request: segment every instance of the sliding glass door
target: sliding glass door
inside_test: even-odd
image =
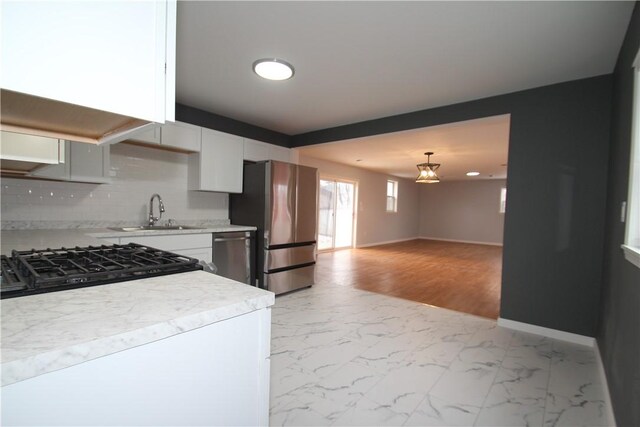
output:
[[[324,179],[320,179],[319,214],[318,216],[319,220],[318,228],[319,232],[318,241],[318,250],[328,250],[342,248],[348,248],[353,246],[353,238],[355,215],[355,184],[350,182],[338,180]]]

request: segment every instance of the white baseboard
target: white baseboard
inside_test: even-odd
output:
[[[590,347],[595,347],[595,338],[558,330],[506,319],[499,317],[497,321],[497,325],[507,328],[529,333],[545,336],[556,339]]]
[[[607,408],[607,425],[616,427],[615,415],[613,411],[607,377],[597,342],[595,338],[544,327],[506,319],[499,317],[497,321],[497,325],[507,328],[520,331],[544,336],[581,345],[592,347],[594,350],[599,373],[605,392],[605,405]]]
[[[394,240],[385,241],[372,243],[364,244],[360,245],[360,244],[355,247],[358,248],[362,248],[376,246],[395,243],[419,239],[419,237],[415,236],[417,237],[412,237]]]
[[[491,242],[473,241],[465,240],[449,239],[433,237],[423,236],[418,237],[421,239],[431,240],[442,241],[460,243],[479,244],[483,245],[502,246],[504,245],[501,243]]]
[[[615,427],[616,425],[615,415],[611,401],[610,393],[607,379],[602,358],[600,353],[597,341],[594,346],[595,348],[596,361],[601,379],[602,384],[604,388],[605,396],[605,405],[608,409],[608,417],[606,425]]]

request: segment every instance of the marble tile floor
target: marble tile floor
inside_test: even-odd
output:
[[[605,426],[610,419],[593,349],[498,327],[496,321],[338,285],[321,284],[308,289],[277,297],[272,312],[272,338],[270,424],[296,426],[404,425],[409,426],[473,425],[486,426]]]

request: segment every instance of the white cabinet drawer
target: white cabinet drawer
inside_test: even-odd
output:
[[[179,252],[177,251],[184,249],[207,248],[211,249],[212,245],[212,233],[205,233],[201,234],[190,234],[151,236],[139,236],[120,238],[120,244],[136,243],[152,247],[163,250]]]

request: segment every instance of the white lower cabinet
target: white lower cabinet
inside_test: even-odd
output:
[[[91,144],[65,141],[65,151],[67,154],[67,162],[54,165],[45,166],[30,173],[29,176],[65,181],[95,183],[106,183],[110,182],[109,172],[110,164],[110,145],[105,145],[99,146]]]
[[[145,426],[210,425],[268,425],[270,352],[269,346],[271,314],[270,307],[258,310],[156,341],[2,387],[2,425],[46,425],[50,426],[129,425]]]
[[[202,128],[202,144],[200,153],[190,155],[189,162],[189,190],[231,193],[241,193],[243,188],[242,184],[243,174],[243,138],[210,129]]]
[[[143,236],[121,237],[118,242],[114,242],[112,238],[108,240],[112,243],[117,243],[122,244],[135,243],[180,254],[186,256],[199,259],[208,263],[212,262],[212,233],[201,233],[197,234],[182,234]]]

